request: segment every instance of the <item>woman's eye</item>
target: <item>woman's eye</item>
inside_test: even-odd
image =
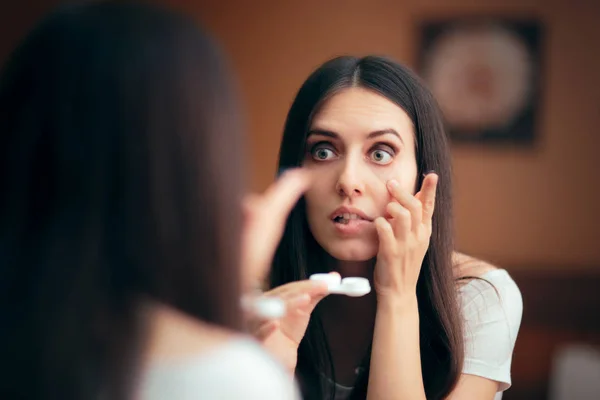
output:
[[[370,157],[373,162],[383,165],[389,164],[393,159],[393,152],[387,150],[379,149],[375,149],[370,153]]]
[[[319,161],[324,161],[329,160],[335,157],[336,155],[334,151],[332,149],[324,147],[315,147],[311,152],[311,154],[314,160]]]

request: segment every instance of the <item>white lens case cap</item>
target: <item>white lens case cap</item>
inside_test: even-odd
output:
[[[341,283],[341,279],[340,275],[336,274],[324,273],[317,273],[319,274],[314,274],[310,276],[310,280],[314,280],[326,282],[330,290],[338,287]]]
[[[359,297],[370,293],[371,287],[368,279],[360,277],[349,277],[342,279],[336,274],[315,274],[310,277],[311,280],[318,280],[327,282],[330,294],[341,294],[353,297]]]
[[[251,298],[245,297],[242,301],[242,306],[257,316],[267,320],[283,318],[286,314],[286,306],[283,300],[278,298],[272,297],[259,296]]]

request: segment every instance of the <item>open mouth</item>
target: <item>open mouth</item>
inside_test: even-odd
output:
[[[344,224],[348,224],[352,221],[354,220],[367,221],[367,220],[356,214],[348,213],[344,213],[334,217],[333,220],[335,223]]]

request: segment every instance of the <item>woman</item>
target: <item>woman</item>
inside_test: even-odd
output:
[[[491,399],[510,385],[510,361],[523,309],[519,290],[505,271],[453,251],[452,209],[450,157],[441,115],[430,93],[412,71],[381,57],[339,57],[323,64],[303,84],[289,112],[280,149],[280,169],[303,165],[319,177],[292,212],[272,268],[270,295],[289,299],[303,292],[304,280],[314,273],[333,271],[345,276],[362,276],[371,279],[376,292],[359,299],[336,296],[312,296],[312,301],[280,321],[270,324],[272,331],[260,339],[297,375],[306,399],[360,399]]]
[[[237,111],[220,53],[188,18],[160,9],[117,1],[64,7],[51,14],[34,29],[10,57],[0,77],[0,307],[1,323],[0,357],[3,366],[0,393],[1,399],[175,399],[210,398],[280,399],[297,397],[292,379],[253,341],[241,335],[240,295],[250,287],[250,277],[267,271],[289,210],[311,180],[301,172],[290,173],[261,196],[255,197],[246,209],[247,227],[242,248],[242,136],[236,120]],[[256,223],[269,210],[270,218]],[[248,260],[240,272],[240,258]]]

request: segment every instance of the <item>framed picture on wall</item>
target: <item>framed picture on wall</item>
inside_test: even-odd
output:
[[[423,21],[419,26],[420,40],[417,69],[432,91],[443,112],[452,142],[476,142],[532,144],[536,136],[536,122],[540,104],[541,46],[542,27],[539,21],[485,16],[461,17]]]

